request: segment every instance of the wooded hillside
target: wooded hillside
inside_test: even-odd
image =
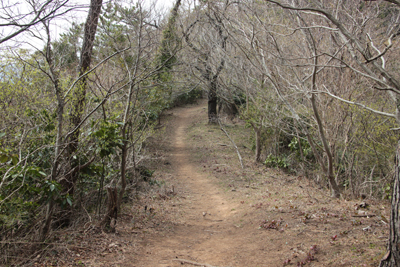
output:
[[[45,242],[54,229],[73,227],[86,221],[86,214],[96,215],[98,228],[114,231],[122,202],[129,198],[126,188],[134,188],[152,171],[142,166],[149,157],[145,152],[145,146],[160,127],[159,117],[169,108],[191,102],[202,96],[208,98],[208,123],[219,125],[221,118],[240,118],[255,133],[251,137],[255,162],[307,177],[324,188],[330,187],[332,197],[389,199],[392,203],[391,227],[388,251],[380,266],[396,266],[400,265],[399,234],[400,179],[399,174],[400,87],[399,61],[400,1],[332,0],[177,1],[167,14],[158,13],[155,5],[145,2],[91,0],[90,7],[83,7],[67,0],[23,1],[24,10],[17,4],[2,2],[0,43],[2,52],[0,79],[0,240],[0,250],[7,250],[9,256],[18,253],[18,248],[9,245],[8,241],[22,239],[40,243]],[[69,23],[77,10],[85,11],[86,21]],[[61,22],[68,25],[68,30],[57,37],[54,30]],[[13,258],[2,257],[0,263],[12,264]]]

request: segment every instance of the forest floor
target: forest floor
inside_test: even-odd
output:
[[[199,104],[176,108],[165,113],[162,123],[165,127],[157,133],[152,142],[145,147],[151,158],[146,161],[146,167],[156,171],[139,191],[131,191],[134,201],[125,204],[124,209],[116,228],[116,233],[98,233],[88,228],[76,233],[67,233],[59,238],[68,246],[68,252],[54,256],[38,255],[35,266],[168,266],[233,266],[237,267],[276,266],[377,266],[385,253],[388,230],[389,203],[367,198],[363,200],[341,198],[333,199],[329,197],[329,192],[305,177],[292,175],[254,163],[251,147],[251,129],[245,128],[243,122],[223,120],[224,127],[236,143],[242,155],[245,167],[241,168],[236,152],[230,141],[218,126],[207,124],[206,101]]]

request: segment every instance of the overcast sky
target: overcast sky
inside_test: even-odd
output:
[[[52,20],[51,27],[52,40],[56,40],[60,34],[67,31],[73,22],[83,23],[86,19],[90,0],[70,0],[68,4],[70,6],[79,6],[75,9],[62,16],[58,19]],[[0,49],[3,50],[7,47],[19,47],[35,49],[41,49],[44,45],[45,36],[42,23],[30,28],[29,32],[22,33],[10,40],[0,45]],[[16,19],[18,14],[25,14],[29,12],[27,1],[30,0],[25,0],[17,2],[16,0],[0,0],[1,5],[0,8],[0,25],[6,22],[3,18],[8,16]],[[159,10],[168,11],[172,6],[175,0],[157,0],[156,5],[156,9]],[[10,32],[15,31],[16,28],[9,26],[2,26],[0,29],[0,38],[7,36]],[[144,0],[142,1],[145,6],[150,6],[153,0]],[[31,20],[33,16],[28,16],[23,19],[23,22],[27,22]],[[103,0],[103,5],[106,5],[108,1]],[[38,1],[43,2],[43,0]]]

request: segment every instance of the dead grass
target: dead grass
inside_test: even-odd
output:
[[[389,202],[372,199],[361,200],[355,199],[333,199],[329,197],[329,190],[321,188],[306,177],[289,175],[277,169],[269,169],[262,165],[253,163],[253,155],[249,136],[253,134],[251,129],[245,128],[243,123],[232,124],[229,120],[224,126],[234,140],[242,155],[246,167],[242,171],[234,149],[219,127],[207,125],[204,121],[198,121],[188,131],[190,143],[196,153],[193,158],[195,165],[199,166],[198,170],[208,173],[233,201],[241,204],[246,211],[241,220],[236,224],[242,227],[251,221],[252,227],[259,227],[261,231],[268,231],[274,233],[270,240],[276,246],[280,248],[282,263],[289,259],[291,263],[296,263],[306,257],[311,247],[317,245],[315,260],[310,262],[310,266],[377,266],[386,251],[386,242],[388,235]],[[364,202],[368,204],[367,208],[362,208]]]
[[[203,211],[197,202],[207,201],[201,194],[195,195],[196,189],[178,177],[171,153],[177,120],[174,113],[187,112],[186,108],[178,108],[166,113],[163,123],[167,127],[145,148],[151,156],[146,164],[150,169],[155,170],[153,187],[143,183],[141,191],[130,191],[131,202],[126,204],[117,226],[117,232],[113,234],[98,232],[88,224],[74,232],[60,231],[51,243],[57,243],[29,262],[35,266],[181,266],[171,259],[185,255],[189,260],[202,262],[202,259],[211,259],[220,264],[236,266],[377,266],[385,252],[389,226],[385,221],[389,216],[388,202],[371,199],[330,199],[328,190],[321,188],[306,177],[289,175],[277,169],[269,169],[253,162],[250,137],[254,133],[241,122],[225,121],[225,127],[238,146],[244,160],[245,170],[241,169],[236,153],[229,140],[217,126],[207,124],[206,109],[202,108],[189,122],[186,129],[186,149],[189,154],[188,160],[197,172],[207,177],[209,183],[218,189],[231,212],[227,222],[210,224],[212,220],[192,218]],[[194,252],[219,250],[222,245],[224,253],[210,257]],[[158,264],[145,265],[154,258]],[[220,239],[212,243],[207,243],[219,235]],[[182,237],[194,239],[190,243]],[[363,202],[369,205],[364,208]]]

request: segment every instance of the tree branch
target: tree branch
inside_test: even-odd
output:
[[[221,129],[226,135],[230,140],[235,148],[241,165],[241,168],[244,169],[244,167],[241,155],[238,149],[238,148],[235,143],[223,127],[221,123],[219,118],[217,118],[219,125]]]
[[[86,76],[92,72],[105,62],[116,55],[121,53],[125,51],[130,49],[132,47],[129,47],[122,50],[120,50],[109,56],[101,61],[94,67],[77,78],[67,91],[64,96],[63,98],[65,99],[70,92],[79,80]]]
[[[351,105],[355,105],[363,108],[364,109],[377,114],[389,117],[396,119],[397,117],[393,114],[380,111],[373,109],[363,104],[347,100],[337,96],[329,92],[327,88],[325,86],[323,87],[327,90],[325,91],[318,91],[318,93],[323,93],[328,95],[340,101]]]

